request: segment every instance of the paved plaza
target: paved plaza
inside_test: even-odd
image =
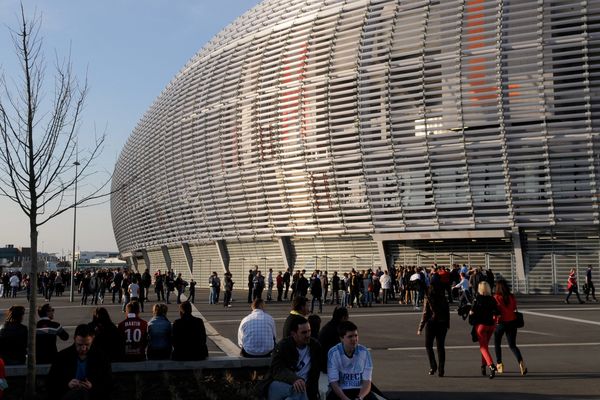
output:
[[[447,338],[446,377],[427,376],[428,364],[423,344],[425,337],[415,335],[421,313],[406,305],[391,304],[350,310],[351,319],[359,326],[360,342],[371,349],[374,362],[374,382],[392,399],[475,399],[485,395],[485,399],[600,399],[600,303],[563,305],[561,296],[519,296],[520,309],[525,315],[526,326],[519,330],[518,342],[530,372],[525,378],[519,375],[517,362],[508,348],[502,352],[506,373],[492,380],[479,374],[480,354],[476,345],[470,341],[470,326],[453,311],[450,331]],[[240,320],[250,312],[244,291],[234,291],[233,307],[226,309],[220,304],[208,305],[208,291],[200,290],[196,299],[196,308],[215,330],[218,335],[215,339],[220,345],[237,343],[237,330]],[[67,292],[65,297],[52,298],[52,303],[56,310],[56,318],[72,334],[76,325],[90,321],[94,306],[80,306],[78,301],[70,304]],[[279,335],[285,318],[289,310],[289,303],[268,303],[266,309],[275,319]],[[114,305],[108,297],[104,305],[110,312],[114,322],[124,319],[119,304]],[[4,311],[12,304],[25,304],[24,295],[15,300],[0,298],[0,308]],[[222,349],[210,341],[209,346],[210,355],[226,355]],[[168,317],[172,321],[178,317],[177,304],[170,304]],[[324,324],[330,317],[333,307],[328,304],[321,315]],[[142,318],[150,319],[152,302],[146,304]],[[150,300],[155,299],[153,292]]]

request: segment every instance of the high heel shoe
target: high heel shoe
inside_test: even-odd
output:
[[[435,375],[435,374],[437,370],[437,368],[431,368],[428,373],[431,376]]]
[[[489,366],[490,371],[489,376],[490,379],[493,379],[495,376],[497,370],[495,364],[494,366],[493,364]]]
[[[482,376],[486,376],[487,374],[486,370],[486,366],[484,365],[482,365],[481,368],[481,372]]]
[[[504,370],[503,372],[503,363],[497,363],[496,366],[498,374],[503,374]]]
[[[519,364],[520,371],[522,376],[524,376],[526,375],[528,371],[525,365],[524,361],[520,361]]]

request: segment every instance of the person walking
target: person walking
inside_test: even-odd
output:
[[[579,304],[583,304],[584,302],[581,298],[579,293],[578,291],[577,276],[576,269],[572,268],[569,273],[569,275],[567,283],[567,287],[568,293],[566,297],[564,302],[569,305],[569,299],[572,293],[575,293],[577,298],[579,302]]]
[[[522,354],[516,344],[517,330],[517,318],[516,316],[517,304],[515,296],[511,293],[508,284],[505,279],[501,279],[496,282],[496,291],[494,296],[500,313],[494,334],[494,342],[498,373],[504,373],[504,368],[502,358],[502,350],[501,346],[502,338],[505,333],[509,347],[515,356],[519,364],[521,375],[525,376],[527,373],[527,369],[523,360]]]
[[[433,280],[426,293],[423,306],[423,314],[416,334],[420,336],[422,331],[425,327],[425,344],[430,366],[429,375],[434,375],[437,371],[439,377],[443,377],[445,373],[445,340],[450,322],[450,314],[448,301],[445,295],[445,291],[442,283],[437,279]],[[436,360],[433,349],[433,344],[435,338],[438,355],[438,363]]]
[[[482,375],[486,376],[486,366],[489,367],[489,379],[494,378],[497,370],[489,351],[489,342],[495,330],[495,316],[499,314],[496,302],[491,295],[491,289],[488,281],[481,281],[478,285],[478,292],[473,304],[472,308],[469,313],[469,322],[475,326],[481,354],[481,371]]]
[[[323,300],[322,299],[322,285],[320,280],[318,270],[313,275],[311,282],[311,287],[310,285],[312,299],[311,302],[311,313],[315,312],[314,311],[315,301],[318,301],[319,305],[319,313],[322,313]]]
[[[586,277],[585,282],[587,286],[587,290],[585,290],[586,297],[586,301],[590,301],[589,300],[590,293],[591,294],[594,301],[598,303],[598,301],[595,295],[595,289],[592,278],[592,267],[593,266],[589,265],[586,271]]]

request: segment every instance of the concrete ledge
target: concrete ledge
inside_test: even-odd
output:
[[[212,357],[206,360],[198,361],[154,360],[135,362],[118,362],[112,363],[112,372],[147,372],[166,371],[189,370],[218,369],[260,368],[266,368],[270,366],[270,358],[220,357]],[[7,377],[26,376],[27,370],[25,365],[7,366],[5,368]],[[37,376],[44,376],[48,374],[51,365],[37,365]]]

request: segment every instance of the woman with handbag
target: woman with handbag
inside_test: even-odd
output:
[[[515,296],[511,292],[508,283],[502,279],[496,282],[496,292],[494,297],[496,301],[500,314],[494,335],[495,352],[496,356],[498,374],[504,372],[502,360],[502,353],[501,346],[502,338],[505,333],[509,347],[515,356],[519,364],[521,375],[525,376],[527,373],[527,369],[523,360],[522,354],[516,344],[517,331],[518,327],[517,316],[517,304]]]
[[[438,372],[439,377],[444,377],[445,357],[445,340],[450,321],[450,314],[448,301],[446,297],[444,288],[438,276],[434,275],[435,277],[432,281],[429,287],[424,301],[422,318],[417,331],[417,335],[421,335],[421,331],[425,328],[425,345],[430,365],[429,375],[433,375]],[[436,341],[439,365],[436,361],[433,349],[434,338]]]
[[[469,322],[475,326],[481,353],[481,371],[482,375],[486,376],[486,366],[489,367],[489,379],[494,378],[497,370],[489,350],[489,342],[495,330],[495,316],[499,314],[496,302],[492,296],[490,286],[487,281],[483,281],[478,284],[477,296],[469,313]]]

